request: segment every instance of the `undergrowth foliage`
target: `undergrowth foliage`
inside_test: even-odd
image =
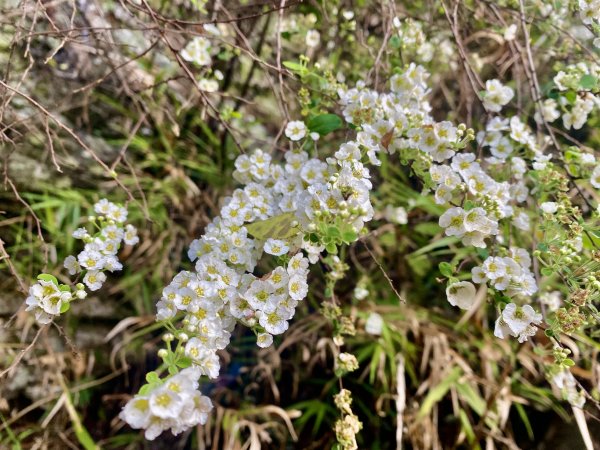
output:
[[[22,354],[12,355],[0,377],[12,377],[34,351],[37,338],[53,326],[70,346],[69,331],[56,324],[70,320],[72,305],[114,298],[144,297],[146,304],[114,326],[104,342],[125,335],[110,353],[126,359],[131,342],[147,340],[144,349],[156,355],[154,368],[140,367],[146,382],[135,392],[129,390],[115,417],[153,441],[165,432],[217,448],[220,435],[230,448],[253,448],[299,440],[303,448],[371,448],[412,447],[518,448],[526,439],[534,440],[534,409],[552,409],[565,420],[574,417],[585,448],[594,448],[586,417],[597,417],[600,397],[597,349],[600,291],[600,162],[597,158],[597,107],[600,103],[600,4],[594,1],[548,2],[519,0],[450,2],[439,0],[428,6],[419,2],[303,4],[280,2],[240,11],[200,1],[180,6],[202,20],[193,23],[173,7],[145,2],[106,3],[113,23],[103,23],[96,6],[80,6],[59,17],[70,30],[58,32],[48,8],[42,7],[49,24],[37,23],[38,6],[23,0],[19,25],[1,24],[15,35],[2,48],[2,58],[11,64],[1,82],[4,158],[6,195],[22,210],[0,225],[30,221],[29,245],[15,227],[0,242],[1,263],[20,288],[25,305],[9,320],[41,328]],[[44,63],[65,73],[59,57],[63,48],[79,49],[74,16],[97,19],[82,29],[94,34],[96,46],[133,40],[136,55],[120,55],[110,71],[66,90],[93,96],[129,122],[127,130],[85,117],[98,131],[82,138],[80,119],[46,105],[27,77],[40,70],[34,29],[54,46]],[[38,188],[12,179],[19,170],[15,160],[47,139],[49,164],[65,178],[77,179],[70,153],[84,151],[95,183],[63,197],[37,177]],[[77,440],[84,448],[96,448],[95,437],[82,425],[62,373],[57,382]],[[234,405],[236,387],[224,386],[238,358],[244,366],[234,377],[271,394]],[[74,207],[67,240],[52,211],[68,203]],[[15,445],[28,438],[11,432],[17,413],[2,425]],[[122,82],[124,98],[110,99],[108,83]],[[35,139],[23,139],[22,121],[37,132]],[[121,271],[125,289],[110,287]],[[318,389],[309,388],[311,376],[320,371]],[[260,33],[244,28],[248,20],[263,27]],[[311,423],[314,443],[300,436]],[[454,427],[442,431],[441,415]],[[515,433],[517,420],[527,437]],[[394,438],[379,439],[380,428]],[[259,349],[242,344],[250,337]],[[84,219],[90,198],[97,199]],[[26,264],[18,261],[29,250]]]

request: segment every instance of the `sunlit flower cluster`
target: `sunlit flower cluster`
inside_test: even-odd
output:
[[[165,322],[167,328],[178,330],[167,341],[177,339],[188,364],[201,375],[213,378],[218,376],[220,365],[217,351],[226,348],[237,322],[252,329],[257,337],[257,345],[264,348],[272,345],[274,336],[286,331],[298,305],[308,294],[308,264],[317,262],[323,251],[336,252],[336,243],[353,242],[374,214],[369,195],[372,187],[369,171],[361,161],[363,153],[358,142],[349,141],[342,145],[332,158],[323,161],[298,148],[284,154],[283,161],[276,161],[268,154],[259,149],[239,156],[235,162],[234,178],[245,186],[236,190],[223,201],[220,213],[205,229],[204,235],[191,243],[187,256],[195,263],[195,270],[179,272],[164,290],[157,306],[157,320]],[[299,120],[287,124],[286,134],[292,142],[300,141],[307,136],[307,126]],[[261,276],[254,275],[262,258],[274,258],[278,265],[271,271]],[[323,232],[335,224],[344,232],[324,240]],[[176,371],[171,362],[170,350],[163,349],[161,355],[168,366]],[[178,429],[167,423],[149,432],[149,438],[154,437],[157,429]],[[353,367],[352,354],[343,359],[344,367]],[[146,428],[153,424],[134,420],[132,426]],[[124,413],[121,417],[129,422],[131,415]]]
[[[187,368],[175,375],[159,382],[142,395],[137,395],[127,403],[120,414],[121,418],[134,428],[145,429],[145,437],[149,440],[153,440],[164,431],[170,429],[174,436],[199,424],[205,424],[213,407],[211,400],[198,391],[198,380],[200,375],[195,368]]]
[[[539,149],[534,135],[518,116],[508,118],[492,117],[486,125],[486,130],[476,134],[463,125],[455,126],[446,121],[437,122],[429,115],[430,107],[426,100],[428,90],[426,80],[428,75],[422,67],[410,64],[403,73],[391,77],[391,92],[382,94],[366,88],[364,83],[359,83],[356,88],[341,91],[340,95],[344,116],[348,122],[360,127],[357,137],[358,145],[365,150],[372,164],[379,164],[378,154],[399,152],[413,161],[412,168],[434,191],[435,203],[449,207],[440,215],[439,224],[446,236],[459,238],[463,245],[486,248],[490,239],[496,248],[502,222],[506,221],[519,230],[528,231],[531,227],[529,215],[520,205],[530,197],[524,174],[531,170],[544,170],[549,160]],[[490,256],[473,269],[473,282],[484,283],[511,298],[528,299],[537,292],[537,284],[530,269],[531,259],[527,251],[519,248],[506,249],[507,256]],[[483,95],[484,103],[489,112],[497,112],[512,99],[514,92],[497,80],[489,80]],[[450,304],[468,310],[476,300],[476,288],[471,282],[457,280],[448,286],[447,297]],[[539,320],[534,313],[525,327],[517,326],[515,320],[511,320],[511,307],[504,314],[502,324],[513,324],[502,336],[509,334],[525,340]],[[465,150],[467,142],[475,140],[484,148],[492,155],[483,159],[474,153]],[[532,307],[525,304],[526,312]]]
[[[474,282],[480,284],[487,283],[495,289],[499,291],[503,291],[509,297],[519,296],[519,295],[528,297],[533,295],[537,290],[537,285],[533,274],[530,270],[531,262],[530,256],[526,250],[519,248],[511,248],[510,251],[511,256],[502,257],[496,256],[491,256],[485,259],[482,265],[472,268],[472,278]]]
[[[106,272],[121,271],[123,266],[117,255],[122,244],[133,245],[138,243],[137,229],[131,225],[123,223],[127,220],[127,209],[103,198],[93,206],[97,215],[88,218],[95,228],[95,232],[90,232],[85,228],[79,228],[73,232],[73,238],[85,241],[84,249],[76,256],[70,255],[64,260],[64,266],[70,275],[79,277],[83,274],[82,283],[77,283],[72,291],[71,286],[59,284],[55,277],[44,273],[38,277],[38,282],[31,287],[26,302],[28,311],[34,311],[37,321],[43,324],[49,323],[52,319],[68,309],[70,301],[74,299],[84,299],[87,295],[86,286],[89,291],[95,291],[101,288],[107,278]]]

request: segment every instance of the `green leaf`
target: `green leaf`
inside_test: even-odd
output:
[[[402,43],[399,37],[400,36],[392,36],[389,41],[389,43],[392,48],[396,49],[400,48]]]
[[[439,267],[440,272],[444,277],[449,278],[453,276],[454,271],[454,267],[449,263],[445,262],[441,262],[438,267]]]
[[[343,126],[343,122],[341,118],[335,114],[323,114],[316,116],[309,120],[307,126],[311,132],[316,132],[322,136],[341,128]]]
[[[342,234],[342,240],[346,243],[351,243],[357,240],[359,238],[358,237],[357,233],[352,230],[347,230],[349,231],[344,231]]]
[[[551,268],[549,267],[545,267],[541,269],[541,273],[545,276],[551,276],[554,272],[555,271]]]
[[[291,61],[285,61],[281,64],[285,67],[296,73],[302,77],[308,73],[308,69],[304,66],[302,64]]]
[[[532,442],[534,439],[534,435],[533,430],[531,424],[527,415],[527,413],[522,405],[518,403],[513,403],[526,429],[529,438]]]
[[[154,383],[156,383],[160,381],[160,379],[157,373],[153,371],[146,373],[146,381],[151,384]]]
[[[60,312],[61,314],[67,312],[70,308],[70,303],[68,302],[61,304]]]
[[[38,275],[37,279],[42,281],[51,282],[57,285],[58,287],[58,282],[57,278],[52,275],[43,273],[45,274],[42,274]]]
[[[581,78],[579,82],[579,86],[584,89],[589,90],[596,88],[598,81],[598,80],[595,76],[588,74],[584,74]]]
[[[420,408],[417,418],[420,419],[429,414],[434,405],[440,401],[447,393],[450,388],[459,378],[462,374],[462,370],[458,367],[454,367],[450,372],[446,378],[441,381],[438,385],[431,389],[429,391]]]
[[[340,231],[337,227],[333,226],[329,226],[327,229],[327,235],[328,237],[337,238],[341,237],[341,235]]]
[[[62,284],[59,286],[59,290],[63,292],[70,292],[71,290],[70,286]]]
[[[294,212],[287,212],[268,219],[254,222],[245,226],[249,234],[260,240],[266,240],[270,238],[277,239],[288,240],[296,236],[299,232],[299,228],[290,226],[296,220]]]
[[[577,97],[577,93],[573,91],[569,91],[565,93],[564,96],[570,104],[574,104],[575,101]]]
[[[325,248],[326,248],[327,252],[331,254],[337,254],[337,247],[334,243],[330,243],[328,244],[327,244]]]
[[[192,359],[188,357],[183,357],[179,359],[178,359],[177,363],[176,363],[178,367],[182,368],[186,368],[191,366],[192,362]]]

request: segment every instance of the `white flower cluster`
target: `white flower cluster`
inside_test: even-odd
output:
[[[526,201],[529,193],[525,180],[528,164],[521,154],[529,157],[533,170],[543,170],[551,157],[542,154],[531,131],[516,115],[510,118],[492,117],[484,130],[476,137],[481,147],[488,148],[491,155],[482,161],[474,153],[461,151],[465,146],[464,138],[473,139],[473,132],[463,126],[455,127],[449,122],[437,122],[429,115],[430,107],[426,100],[428,90],[426,82],[427,74],[422,67],[412,64],[401,74],[394,75],[391,80],[391,92],[382,94],[366,88],[364,83],[359,83],[356,88],[339,92],[345,119],[361,129],[357,137],[358,144],[366,150],[372,164],[379,164],[378,153],[385,151],[392,153],[401,150],[403,155],[411,154],[417,168],[420,162],[429,168],[420,173],[423,178],[429,176],[435,189],[435,202],[441,205],[453,205],[440,216],[439,223],[446,235],[459,237],[466,246],[486,247],[485,238],[497,236],[501,219],[512,219],[512,225],[521,230],[530,230],[529,216],[517,206]],[[510,297],[529,297],[537,291],[537,285],[530,269],[531,259],[524,249],[511,248],[509,257],[488,257],[480,267],[473,268],[473,282],[486,283]],[[448,286],[447,296],[451,304],[467,310],[475,301],[476,287],[470,282],[456,282]],[[489,80],[484,98],[489,111],[498,111],[512,99],[514,92],[496,80]],[[539,319],[533,312],[528,323],[520,327],[510,314],[514,304],[505,312],[506,318],[499,323],[511,325],[508,333],[525,340]],[[533,311],[529,305],[525,306],[525,312]]]
[[[127,218],[127,209],[110,202],[104,198],[94,205],[94,209],[98,216],[90,218],[98,222],[99,232],[92,235],[84,228],[79,228],[73,233],[73,237],[85,241],[85,247],[77,256],[68,256],[64,262],[64,266],[71,276],[85,271],[83,282],[91,291],[99,290],[106,279],[105,271],[113,272],[122,270],[122,265],[117,256],[119,250],[123,242],[128,245],[134,245],[138,243],[137,229],[129,224],[123,225]]]
[[[585,83],[586,77],[594,86],[600,76],[600,66],[594,63],[580,63],[567,66],[564,71],[559,71],[553,79],[554,83],[560,92],[573,91],[578,93],[571,99],[565,95],[561,95],[558,99],[558,103],[563,111],[562,116],[563,124],[565,128],[581,129],[588,119],[589,115],[594,109],[600,105],[600,99],[591,92],[591,88]]]
[[[222,72],[218,70],[213,71],[210,67],[212,64],[212,58],[211,54],[215,54],[219,47],[212,47],[210,40],[202,36],[197,36],[192,39],[180,53],[183,59],[196,65],[208,68],[203,71],[203,75],[198,80],[197,87],[201,90],[209,93],[218,91],[219,87],[219,82],[225,78]],[[203,29],[207,34],[217,36],[221,39],[220,35],[222,34],[218,27],[211,24],[204,24]]]
[[[509,103],[514,96],[514,92],[512,88],[505,86],[497,79],[493,79],[486,82],[486,89],[483,94],[483,104],[487,111],[494,112],[499,112],[502,108],[504,106]]]
[[[30,287],[28,296],[26,300],[26,311],[34,311],[36,320],[41,324],[46,324],[52,321],[53,317],[60,315],[72,299],[73,295],[70,290],[65,291],[61,290],[58,284],[52,280],[40,280]]]
[[[211,44],[209,40],[201,36],[197,36],[188,43],[185,48],[181,51],[181,55],[185,61],[194,63],[200,66],[209,66],[212,62],[211,53],[210,55]]]
[[[587,25],[591,25],[595,22],[600,23],[600,0],[578,0],[580,15],[582,22]]]
[[[488,218],[485,210],[481,207],[477,207],[467,211],[460,207],[452,207],[446,211],[440,216],[439,225],[444,228],[446,236],[456,236],[462,239],[463,245],[471,245],[482,248],[486,248],[485,238],[491,235],[496,235],[498,232],[498,224],[496,220]]]
[[[110,202],[104,198],[94,205],[94,209],[98,216],[89,218],[99,230],[93,236],[84,228],[79,228],[73,233],[73,237],[85,241],[85,247],[77,256],[69,255],[63,263],[71,276],[85,272],[83,282],[91,292],[101,288],[106,279],[105,271],[112,272],[122,270],[122,265],[117,256],[119,250],[123,241],[129,245],[134,245],[139,241],[136,228],[129,224],[123,225],[127,218],[127,209]],[[74,293],[68,285],[59,285],[55,277],[45,274],[38,276],[38,282],[31,287],[26,302],[28,311],[34,311],[37,321],[43,324],[49,323],[52,319],[68,309],[70,301],[74,298],[82,299],[87,296],[84,285],[80,283],[76,285]]]
[[[568,369],[563,369],[552,377],[551,382],[560,390],[563,397],[566,400],[573,406],[580,408],[584,406],[586,399],[583,390],[578,390],[578,386],[575,378]]]
[[[282,162],[274,162],[270,155],[257,148],[250,154],[240,155],[235,162],[234,178],[246,186],[237,189],[224,200],[219,216],[206,227],[204,235],[191,243],[187,256],[195,263],[195,271],[181,271],[164,290],[157,306],[157,320],[172,322],[181,318],[182,332],[177,336],[192,366],[199,374],[214,378],[218,376],[220,365],[216,352],[228,345],[233,330],[237,322],[253,329],[257,336],[257,346],[270,347],[274,336],[286,331],[299,303],[308,293],[308,265],[317,262],[326,245],[307,236],[318,231],[319,226],[343,220],[345,228],[353,231],[345,239],[355,240],[365,224],[374,214],[369,195],[372,186],[368,169],[361,162],[362,155],[358,142],[346,142],[332,157],[322,161],[301,150],[286,152]],[[281,264],[263,277],[252,274],[264,254],[275,256]],[[293,142],[306,136],[306,127],[302,121],[289,122],[286,133]],[[133,420],[132,426],[144,427],[146,423]],[[122,418],[129,422],[131,415],[123,413]]]
[[[472,268],[472,281],[478,284],[487,283],[495,289],[503,292],[510,297],[520,296],[519,295],[528,297],[537,292],[537,285],[533,274],[530,269],[531,265],[531,259],[527,251],[521,248],[514,247],[510,249],[510,256],[503,257],[493,256],[486,258],[482,265]]]
[[[393,26],[397,29],[397,33],[402,49],[403,54],[410,54],[409,58],[425,63],[433,60],[437,52],[452,68],[456,66],[452,57],[454,50],[452,42],[440,33],[433,33],[427,37],[423,30],[423,22],[410,18],[404,18],[394,17],[393,22]]]
[[[518,306],[514,303],[508,303],[505,307],[500,316],[496,321],[495,326],[494,335],[499,338],[503,339],[508,335],[518,337],[518,341],[522,343],[528,340],[528,338],[534,336],[537,331],[536,325],[540,324],[542,319],[542,315],[536,312],[530,305]]]
[[[195,368],[187,368],[159,383],[143,395],[137,395],[127,403],[120,414],[120,418],[136,429],[145,429],[145,437],[149,440],[153,440],[164,431],[170,429],[172,433],[176,435],[198,424],[205,424],[209,414],[213,407],[211,400],[207,397],[202,395],[197,389],[200,375]]]

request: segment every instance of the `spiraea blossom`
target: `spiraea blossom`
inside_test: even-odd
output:
[[[225,198],[220,213],[206,228],[202,236],[191,243],[188,254],[196,270],[179,272],[164,290],[157,304],[157,320],[168,322],[181,331],[167,340],[177,339],[189,364],[200,376],[217,377],[220,366],[217,352],[229,344],[233,330],[238,324],[252,329],[257,337],[257,346],[264,348],[272,345],[274,336],[282,334],[287,330],[299,304],[308,294],[309,263],[316,263],[324,249],[335,250],[335,244],[319,242],[318,230],[327,229],[342,217],[344,221],[344,242],[351,242],[357,239],[366,222],[372,219],[374,213],[369,194],[372,187],[369,171],[361,161],[362,155],[357,142],[349,142],[341,146],[335,157],[323,161],[298,148],[286,153],[282,161],[276,161],[260,149],[238,157],[235,164],[234,178],[245,185]],[[153,412],[150,399],[145,394],[134,397],[120,416],[135,428],[146,428],[146,438],[151,439],[164,430],[169,429],[176,433],[190,425]],[[284,262],[262,277],[254,276],[254,270],[262,258],[272,258]],[[286,134],[292,142],[302,139],[308,130],[302,121],[288,123]],[[171,397],[169,392],[164,392],[166,403]],[[170,370],[177,371],[177,364],[170,364]],[[142,413],[137,412],[137,404],[142,405]],[[156,416],[169,420],[148,419]]]
[[[79,228],[73,232],[73,238],[85,241],[84,249],[76,256],[70,255],[65,258],[63,266],[71,276],[82,276],[82,283],[78,283],[72,287],[68,285],[60,284],[54,276],[47,274],[38,275],[38,282],[31,287],[26,302],[28,311],[33,311],[38,322],[44,324],[48,323],[54,318],[67,311],[72,300],[83,299],[87,296],[86,287],[91,291],[96,291],[100,289],[107,278],[106,272],[120,271],[123,267],[118,258],[118,252],[124,242],[127,245],[134,245],[139,242],[136,228],[129,224],[124,224],[128,215],[127,209],[111,202],[106,199],[102,199],[94,205],[94,210],[97,215],[89,218],[96,230],[93,234],[85,228]]]
[[[461,282],[453,283],[446,289],[446,293],[448,301],[452,306],[457,306],[462,309],[467,310],[475,303],[476,293],[476,287],[470,282],[463,281]]]
[[[529,233],[532,223],[526,208],[531,189],[529,174],[551,169],[553,156],[544,154],[528,123],[518,115],[490,117],[481,133],[447,121],[436,121],[429,112],[427,74],[424,68],[413,63],[390,78],[391,91],[382,93],[368,88],[366,81],[338,91],[343,117],[357,132],[323,160],[304,146],[309,129],[302,121],[290,121],[284,129],[292,148],[276,158],[259,148],[237,157],[233,178],[243,185],[224,199],[220,213],[189,247],[188,256],[195,265],[194,270],[179,272],[165,288],[157,305],[157,320],[164,321],[173,332],[168,341],[176,340],[178,350],[160,350],[171,374],[181,369],[172,361],[182,355],[199,376],[218,377],[220,363],[217,352],[228,345],[236,326],[251,328],[261,349],[272,345],[276,337],[286,331],[300,303],[309,295],[308,267],[326,254],[336,254],[338,244],[355,242],[375,213],[371,200],[371,169],[381,164],[382,155],[402,154],[441,210],[438,224],[450,244],[481,249],[468,260],[472,281],[449,279],[446,293],[449,303],[465,310],[474,306],[479,283],[483,294],[492,289],[502,298],[494,332],[499,339],[511,336],[523,342],[536,333],[543,317],[530,305],[537,294],[538,286],[532,271],[531,255],[527,250],[506,244],[506,229]],[[149,430],[150,439],[165,428],[180,432],[180,423],[169,422],[168,412],[154,414],[161,425],[151,429],[153,421],[145,421],[152,405],[141,402],[141,413],[123,413],[121,417],[133,426]],[[490,80],[483,98],[489,111],[497,112],[513,98],[513,91],[497,80]],[[102,255],[92,253],[77,263],[93,272]],[[342,353],[336,363],[347,372],[357,367],[350,354]],[[541,199],[543,214],[555,215],[552,199]],[[368,323],[369,332],[380,333],[380,318],[372,315]],[[269,260],[271,271],[257,276],[255,270],[262,260]],[[594,183],[595,163],[593,159],[586,168]],[[543,119],[548,120],[555,115],[549,103]],[[335,266],[343,264],[337,256],[328,256]],[[332,280],[344,277],[333,270],[328,275]],[[336,228],[336,236],[326,236],[331,227]],[[146,392],[135,398],[146,400]]]
[[[198,390],[199,371],[193,368],[187,368],[175,375],[159,381],[152,385],[147,385],[148,389],[142,394],[138,394],[127,403],[120,414],[121,418],[134,428],[144,428],[146,439],[153,440],[165,430],[170,429],[174,436],[199,424],[205,424],[213,407],[211,400]]]
[[[290,121],[286,126],[285,130],[285,134],[289,139],[293,141],[297,141],[301,139],[306,136],[307,130],[306,125],[301,121]]]
[[[486,89],[483,95],[483,102],[484,106],[488,111],[495,112],[499,112],[502,108],[504,106],[510,102],[514,95],[512,88],[503,85],[499,80],[494,79],[486,81]]]
[[[496,321],[494,333],[497,337],[504,339],[508,334],[518,338],[519,342],[527,341],[529,337],[533,336],[537,333],[537,329],[536,325],[540,324],[542,319],[542,315],[536,312],[530,305],[517,306],[514,302],[506,305],[500,316]]]
[[[209,40],[201,36],[197,36],[189,42],[181,52],[182,58],[200,66],[207,66],[212,63],[212,59],[210,53],[211,44]]]

